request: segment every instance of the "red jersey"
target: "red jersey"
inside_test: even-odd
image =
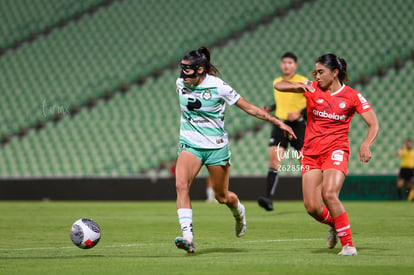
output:
[[[339,149],[350,152],[348,137],[350,122],[355,112],[362,113],[372,109],[366,99],[358,92],[348,86],[344,85],[337,91],[333,93],[320,88],[317,81],[308,82],[316,90],[313,92],[305,92],[304,94],[307,99],[307,124],[304,143],[302,150],[303,155],[320,155],[332,149]]]

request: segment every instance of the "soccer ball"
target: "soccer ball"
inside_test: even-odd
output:
[[[70,233],[70,237],[73,243],[80,248],[85,249],[93,248],[99,241],[101,237],[101,230],[97,223],[90,219],[83,218],[74,222],[71,228]]]

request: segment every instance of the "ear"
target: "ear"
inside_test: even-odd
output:
[[[204,71],[204,67],[199,67],[197,71],[198,74],[202,74]]]
[[[339,72],[339,70],[338,69],[334,69],[332,72],[332,76],[335,78],[338,76]]]

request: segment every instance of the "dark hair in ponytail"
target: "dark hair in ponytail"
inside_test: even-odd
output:
[[[216,67],[210,62],[211,56],[209,49],[203,46],[198,49],[199,50],[194,50],[187,53],[187,54],[181,59],[190,61],[192,64],[197,66],[198,67],[203,67],[204,69],[203,75],[207,73],[211,75],[215,75],[216,76],[220,74],[220,73]]]
[[[349,80],[347,73],[347,65],[346,60],[335,55],[335,54],[330,53],[321,56],[317,59],[315,63],[319,63],[325,66],[331,70],[333,72],[336,68],[338,71],[338,78],[341,84],[344,82],[350,81]]]

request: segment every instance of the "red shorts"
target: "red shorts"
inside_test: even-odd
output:
[[[349,157],[349,152],[342,150],[332,150],[334,151],[329,151],[321,155],[309,156],[304,156],[302,159],[302,175],[308,171],[315,169],[320,169],[323,171],[327,169],[332,168],[342,171],[346,177],[347,173],[347,169]]]

